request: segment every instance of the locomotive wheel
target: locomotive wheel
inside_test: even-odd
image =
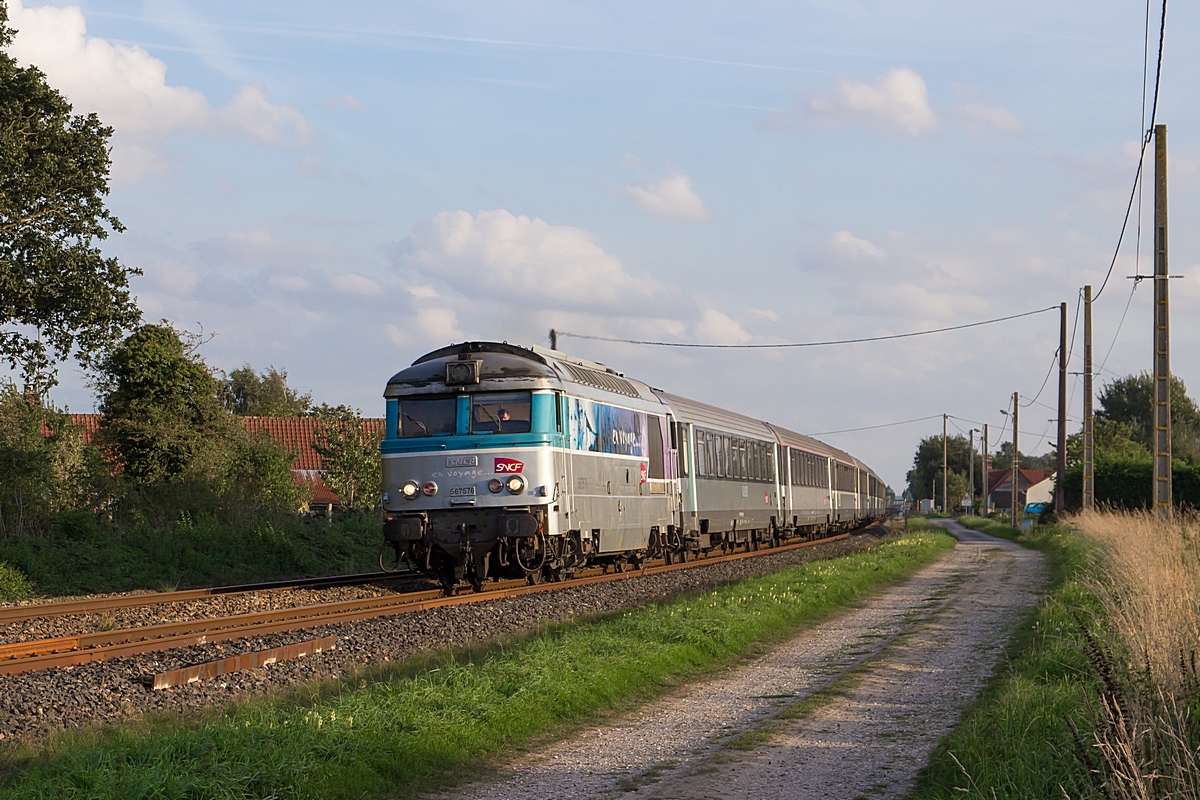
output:
[[[670,565],[674,563],[674,554],[671,550],[666,550],[663,555],[664,563],[666,565]]]
[[[526,578],[527,584],[532,586],[541,584],[544,578],[543,571],[540,569],[526,573]]]

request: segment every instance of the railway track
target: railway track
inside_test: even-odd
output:
[[[18,674],[54,668],[74,666],[121,657],[286,632],[381,617],[395,616],[434,608],[491,601],[632,578],[636,576],[674,571],[772,554],[847,538],[848,533],[817,540],[793,543],[767,549],[708,557],[677,564],[652,563],[631,571],[602,573],[598,570],[568,581],[529,585],[522,581],[507,581],[491,584],[481,592],[446,597],[440,589],[350,600],[219,617],[11,643],[0,645],[0,675]],[[225,587],[145,596],[147,605],[267,588],[288,588],[280,584],[256,584],[257,588]],[[137,596],[44,605],[72,608],[64,614],[137,606]],[[380,575],[339,576],[362,583],[380,579]],[[27,606],[3,611],[38,611],[40,606]],[[318,580],[336,580],[332,578],[289,584],[310,587]],[[124,602],[123,606],[99,605],[112,601]],[[395,577],[397,573],[380,573],[384,577]]]
[[[252,592],[299,588],[314,589],[359,585],[387,579],[408,577],[417,574],[410,570],[391,572],[382,572],[265,582],[188,590],[88,599],[73,601],[38,603],[0,608],[0,625],[40,618],[104,612],[121,609],[136,608],[217,597],[229,597]]]

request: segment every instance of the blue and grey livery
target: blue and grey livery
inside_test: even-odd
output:
[[[489,342],[469,342],[430,352],[390,379],[387,386],[387,430],[382,445],[386,549],[440,579],[448,592],[465,579],[478,588],[489,579],[523,576],[532,583],[567,577],[587,565],[635,566],[645,559],[685,560],[709,549],[755,548],[799,536],[812,538],[858,526],[884,513],[884,487],[877,475],[851,456],[812,439],[757,420],[662,392],[609,368],[556,351]]]

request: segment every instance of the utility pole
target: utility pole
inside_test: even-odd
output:
[[[1018,427],[1019,401],[1019,393],[1014,391],[1012,418],[1013,425],[1012,440],[1011,499],[1011,524],[1015,527],[1019,527],[1018,515],[1019,499],[1019,472]]]
[[[987,518],[990,514],[989,476],[988,461],[989,456],[988,447],[988,425],[985,423],[983,427],[982,440],[982,455],[981,464],[983,473],[982,478],[983,503],[982,504],[983,516]]]
[[[1153,364],[1154,392],[1154,473],[1153,498],[1156,514],[1160,520],[1170,519],[1173,509],[1170,401],[1170,349],[1168,276],[1167,201],[1167,158],[1166,125],[1156,125],[1155,130],[1155,252],[1154,275],[1154,360]]]
[[[1082,438],[1083,442],[1083,464],[1082,506],[1084,510],[1094,510],[1095,505],[1094,488],[1093,395],[1092,302],[1092,286],[1087,284],[1084,288],[1084,332],[1083,401],[1084,405]]]
[[[972,428],[969,432],[969,494],[970,504],[968,514],[974,516],[974,507],[973,503],[974,487],[974,434],[976,430]]]
[[[1063,488],[1066,470],[1067,414],[1067,303],[1063,302],[1060,306],[1059,383],[1058,407],[1057,453],[1054,506],[1057,514],[1065,510],[1065,494]]]
[[[949,513],[947,487],[947,473],[948,469],[947,446],[947,419],[948,415],[943,413],[943,456],[943,502],[942,507],[943,513]]]

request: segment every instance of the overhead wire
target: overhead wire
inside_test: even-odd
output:
[[[717,349],[760,349],[828,346],[900,339],[965,329],[1036,315],[1058,309],[1057,305],[1046,308],[954,326],[897,334],[839,340],[792,343],[767,343],[721,344],[667,342],[629,339],[581,334],[556,330],[557,336],[599,341],[650,346]]]
[[[1145,158],[1145,148],[1153,136],[1159,95],[1167,3],[1167,0],[1162,0],[1162,7],[1153,100],[1151,107],[1150,124],[1143,130],[1140,141],[1139,161],[1127,207],[1115,250],[1103,283],[1093,299],[1098,300],[1110,279],[1117,260],[1141,180]],[[1143,105],[1142,118],[1144,124],[1145,114]],[[1145,85],[1145,80],[1143,80],[1143,93]]]
[[[937,414],[919,418],[901,421],[861,427],[804,434],[813,437],[837,434],[892,427],[940,418],[942,414]]]

